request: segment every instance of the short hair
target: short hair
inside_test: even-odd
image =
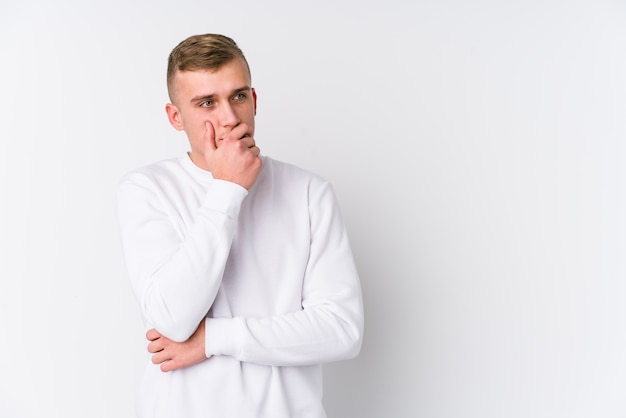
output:
[[[251,75],[249,65],[243,53],[234,40],[224,35],[210,34],[192,35],[178,44],[171,52],[168,59],[167,76],[167,86],[170,99],[172,101],[173,80],[177,71],[191,71],[204,70],[215,71],[219,69],[224,65],[237,58],[241,58],[245,62],[249,75]]]

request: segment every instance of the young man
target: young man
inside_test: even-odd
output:
[[[359,281],[347,236],[331,186],[319,176],[262,155],[254,140],[257,99],[246,58],[232,39],[222,35],[208,34],[188,37],[171,52],[168,63],[167,82],[171,103],[165,106],[171,126],[186,133],[191,151],[180,158],[159,162],[127,174],[119,183],[118,210],[122,241],[129,276],[147,328],[148,347],[153,363],[148,365],[140,391],[137,408],[139,417],[323,418],[321,363],[356,357],[362,342],[363,312]]]

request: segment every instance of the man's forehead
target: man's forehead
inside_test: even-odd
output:
[[[174,73],[170,84],[172,99],[177,101],[180,99],[186,102],[192,98],[199,97],[228,94],[246,87],[250,89],[251,85],[249,72],[247,66],[244,61],[240,59],[236,59],[228,62],[216,69],[210,69],[204,68],[194,69],[178,70]]]

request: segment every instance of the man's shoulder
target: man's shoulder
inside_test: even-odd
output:
[[[265,156],[264,157],[264,167],[276,178],[294,181],[317,182],[321,182],[325,183],[327,181],[321,175],[297,165]]]
[[[163,160],[151,163],[132,170],[128,172],[121,178],[120,183],[125,183],[129,182],[134,183],[148,183],[157,182],[162,179],[166,179],[176,177],[182,169],[180,158],[171,158],[169,159]]]

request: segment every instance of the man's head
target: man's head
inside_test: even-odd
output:
[[[166,111],[171,125],[178,130],[185,131],[190,143],[192,160],[202,168],[206,168],[203,161],[207,146],[207,138],[214,138],[209,142],[215,142],[215,146],[219,147],[223,139],[237,128],[237,136],[254,138],[254,120],[256,113],[256,91],[252,88],[249,66],[243,54],[233,40],[223,35],[208,34],[193,36],[183,41],[171,52],[168,63],[167,82],[171,103],[166,104]]]
[[[175,74],[180,71],[196,71],[200,70],[213,71],[217,70],[227,63],[237,58],[242,59],[246,65],[248,71],[248,75],[251,76],[250,69],[246,59],[243,53],[236,43],[230,38],[226,36],[218,34],[205,34],[191,36],[178,44],[169,55],[167,71],[167,84],[170,100],[174,103],[175,87]]]

